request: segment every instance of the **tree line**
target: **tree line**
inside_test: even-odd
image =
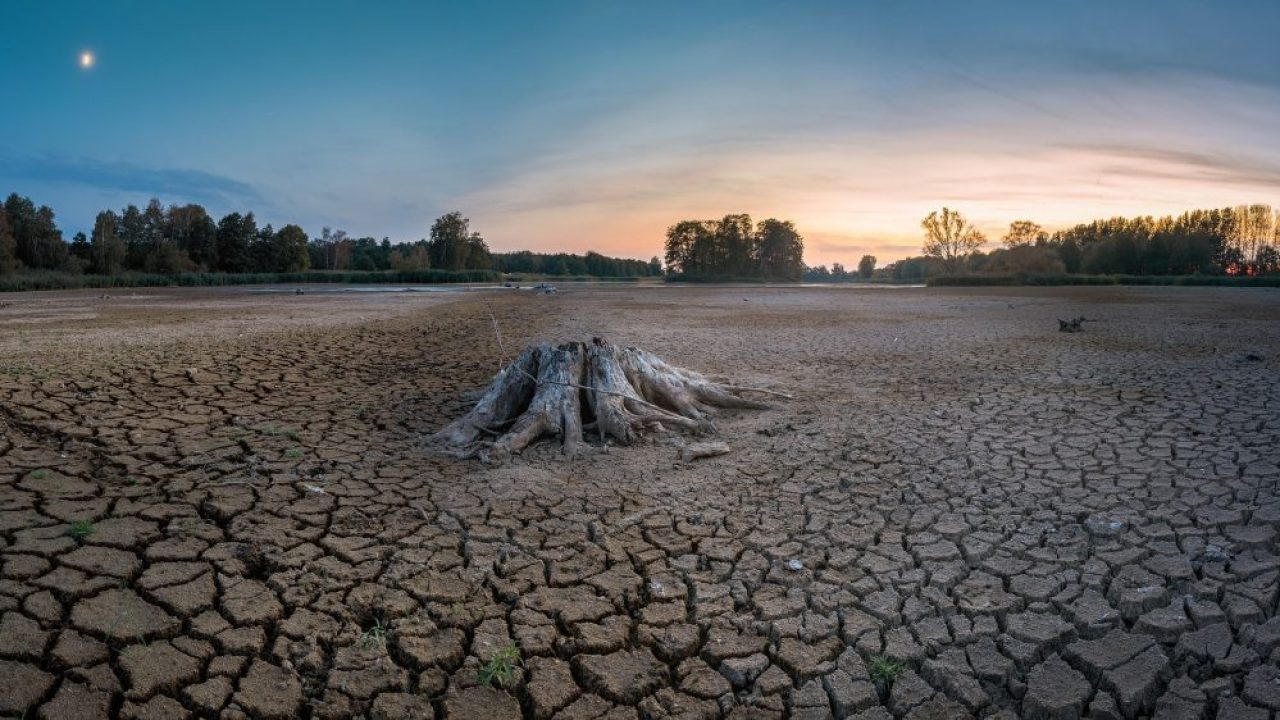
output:
[[[920,281],[932,276],[961,274],[1020,275],[1206,275],[1251,276],[1280,274],[1280,209],[1263,203],[1223,208],[1193,210],[1174,216],[1117,217],[1097,220],[1050,233],[1032,220],[1013,221],[1002,239],[1002,247],[985,253],[981,249],[988,239],[960,213],[947,207],[926,217],[921,224],[925,240],[921,254],[894,262],[874,273],[879,277],[900,281]],[[834,268],[810,268],[805,279],[841,279]]]
[[[670,226],[666,234],[665,257],[668,273],[686,279],[756,279],[786,281],[799,281],[804,271],[802,238],[792,223],[770,218],[754,224],[748,214],[733,214],[718,220],[685,220]]]
[[[427,238],[408,243],[392,243],[389,238],[349,237],[345,231],[326,228],[313,239],[296,223],[276,229],[270,223],[260,228],[253,212],[231,212],[216,221],[200,204],[165,205],[153,198],[143,209],[131,204],[120,210],[104,210],[96,216],[90,236],[78,232],[68,243],[56,223],[54,211],[14,192],[0,206],[0,276],[33,269],[78,274],[115,275],[132,272],[165,275],[198,272],[246,274],[261,273],[295,273],[307,270],[355,271],[488,270],[512,273],[638,277],[660,275],[663,271],[656,257],[649,261],[612,258],[591,251],[586,254],[494,253],[459,211],[443,215],[434,222]]]

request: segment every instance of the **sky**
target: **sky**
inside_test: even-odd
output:
[[[1280,1],[1103,0],[970,2],[751,0],[468,2],[173,2],[15,2],[5,2],[0,40],[0,194],[15,191],[54,208],[65,234],[90,229],[96,212],[158,197],[165,203],[200,202],[215,216],[252,209],[262,223],[298,223],[314,236],[325,226],[397,241],[416,241],[445,211],[461,210],[495,250],[588,251],[639,258],[661,255],[665,229],[677,221],[741,213],[792,220],[806,239],[806,263],[854,265],[864,253],[886,262],[921,252],[920,218],[943,205],[961,210],[996,242],[1011,220],[1030,219],[1052,229],[1098,218],[1280,200]],[[96,59],[87,69],[78,60],[88,50]]]

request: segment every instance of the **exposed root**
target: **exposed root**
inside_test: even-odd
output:
[[[611,440],[622,445],[633,444],[648,434],[677,432],[688,435],[703,435],[716,432],[712,419],[717,408],[763,409],[771,406],[741,396],[745,391],[787,397],[784,393],[712,382],[701,374],[675,367],[649,352],[631,347],[620,348],[595,337],[590,344],[573,342],[553,347],[548,344],[531,346],[500,371],[472,410],[437,433],[434,439],[456,454],[502,460],[551,435],[559,439],[565,454],[576,454],[583,446],[588,431],[601,441]]]

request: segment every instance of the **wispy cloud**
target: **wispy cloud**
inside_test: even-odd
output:
[[[16,179],[52,183],[75,183],[103,190],[169,198],[181,198],[199,202],[236,206],[264,206],[264,197],[250,184],[228,177],[200,170],[177,168],[151,168],[120,161],[105,161],[87,157],[71,157],[55,155],[29,156],[0,155],[0,175]]]
[[[1136,146],[1101,144],[1066,144],[1062,148],[1098,156],[1106,162],[1100,168],[1106,172],[1147,178],[1251,187],[1270,186],[1280,188],[1280,163],[1248,158],[1221,153],[1210,153]]]

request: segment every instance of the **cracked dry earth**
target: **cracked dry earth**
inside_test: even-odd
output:
[[[0,715],[47,718],[868,718],[1275,718],[1280,710],[1280,546],[1280,292],[1236,289],[971,289],[578,288],[550,298],[513,293],[264,296],[241,291],[163,291],[106,300],[91,293],[12,296],[0,319]],[[671,442],[599,451],[567,462],[549,442],[500,467],[434,455],[420,440],[465,410],[502,360],[488,313],[502,325],[508,350],[534,340],[580,339],[595,334],[647,348],[682,366],[795,393],[775,410],[726,414],[718,421],[731,455],[683,464]],[[1081,334],[1057,333],[1057,317],[1088,317]],[[506,665],[491,658],[515,645],[523,661]]]

